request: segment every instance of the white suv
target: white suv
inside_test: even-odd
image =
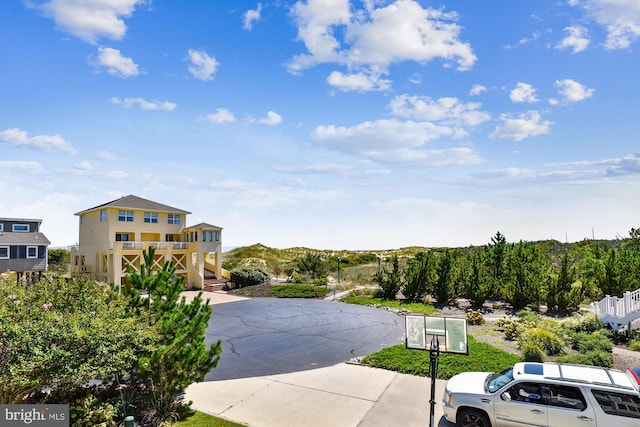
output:
[[[497,427],[533,426],[590,427],[640,427],[640,392],[637,384],[628,373],[619,370],[590,366],[550,363],[520,362],[499,373],[477,372],[461,373],[449,379],[445,387],[443,402],[445,418],[458,426]]]

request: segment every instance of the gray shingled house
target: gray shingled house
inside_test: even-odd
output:
[[[44,234],[39,231],[42,219],[0,218],[0,274],[9,271],[16,272],[19,281],[23,280],[31,283],[39,281],[43,272],[47,270],[48,247],[51,243]]]

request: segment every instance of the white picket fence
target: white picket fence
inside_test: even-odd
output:
[[[590,310],[597,315],[603,323],[608,323],[616,332],[628,325],[631,329],[632,322],[640,318],[640,288],[632,292],[629,291],[625,292],[622,298],[614,297],[608,295],[599,302],[591,303]]]

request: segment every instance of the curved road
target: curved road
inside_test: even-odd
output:
[[[219,365],[206,376],[205,381],[243,378],[294,372],[335,365],[358,356],[363,356],[389,346],[404,343],[404,318],[383,310],[333,301],[302,299],[255,298],[215,305],[206,334],[206,342],[211,343],[221,339],[224,348]]]

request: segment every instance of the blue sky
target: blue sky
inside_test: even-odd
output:
[[[236,246],[258,243],[281,248],[299,246],[328,249],[382,249],[409,246],[464,246],[485,244],[499,230],[511,241],[548,239],[567,240],[626,237],[631,227],[640,227],[640,2],[633,0],[569,0],[436,2],[407,0],[191,1],[145,0],[16,0],[0,2],[0,217],[43,218],[42,230],[57,247],[76,243],[79,223],[73,213],[130,194],[191,211],[189,223],[207,222],[223,227],[223,245]]]

